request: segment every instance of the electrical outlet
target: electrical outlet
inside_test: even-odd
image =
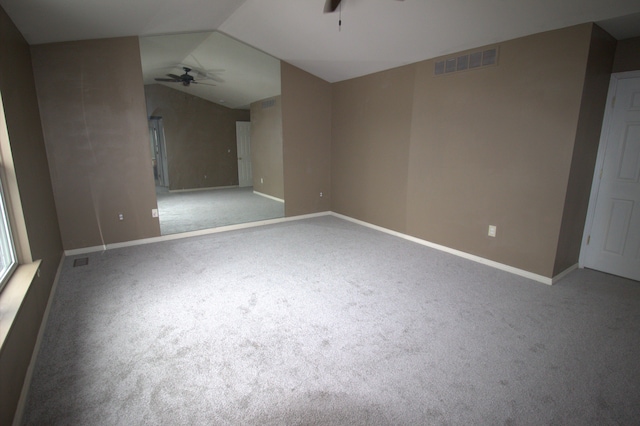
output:
[[[497,227],[494,225],[489,225],[488,232],[488,236],[492,237],[496,237],[496,233]]]
[[[323,192],[320,192],[319,195],[322,199],[323,196]]]
[[[262,176],[260,179],[260,183],[263,184],[263,179]]]
[[[125,220],[124,219],[124,217],[123,213],[119,213],[118,215],[118,219],[121,221]]]
[[[159,209],[152,209],[152,217],[155,218],[159,217],[158,210]]]

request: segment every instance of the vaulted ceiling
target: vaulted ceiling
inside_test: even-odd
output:
[[[305,70],[329,82],[335,82],[434,57],[531,34],[587,22],[596,22],[618,39],[640,36],[640,0],[343,0],[339,12],[323,14],[325,0],[57,0],[0,0],[1,4],[30,44],[125,36],[144,36],[218,30],[245,44]],[[232,69],[230,65],[218,62],[216,69]]]
[[[188,68],[187,74],[195,79],[196,83],[185,86],[181,83],[159,83],[172,88],[230,108],[248,109],[252,102],[280,95],[280,61],[273,57],[221,33],[215,31],[140,37],[140,50],[144,83],[149,84],[157,83],[156,78],[168,78],[168,74],[182,76]]]

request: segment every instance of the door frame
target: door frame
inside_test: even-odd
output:
[[[579,267],[584,269],[587,247],[592,228],[599,191],[601,181],[600,176],[603,169],[608,140],[607,139],[611,124],[613,112],[613,104],[619,80],[631,78],[640,78],[640,70],[636,71],[613,73],[611,77],[607,97],[607,101],[603,121],[596,160],[589,201],[579,258]]]
[[[238,164],[238,187],[248,187],[253,186],[253,166],[251,150],[252,149],[251,142],[251,128],[252,124],[251,121],[236,121],[236,140]],[[247,161],[247,159],[243,160],[240,160],[240,150],[239,135],[240,137],[238,130],[242,127],[246,131],[248,130],[247,136],[249,140],[248,148],[249,148],[248,164],[249,184],[244,185],[240,178],[240,161]]]
[[[159,183],[161,187],[169,187],[168,161],[167,154],[165,136],[163,124],[163,116],[150,116],[149,121],[155,122],[155,127],[152,123],[151,126],[156,132],[156,138],[152,138],[154,143],[154,150],[157,146],[156,157],[156,165],[159,170]],[[162,169],[162,179],[160,179],[160,169]],[[159,162],[157,157],[159,154],[161,158]]]

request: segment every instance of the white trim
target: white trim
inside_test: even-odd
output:
[[[612,106],[617,89],[617,85],[619,80],[630,78],[640,78],[640,71],[629,71],[627,72],[615,73],[611,75],[610,83],[608,91],[607,100],[603,121],[596,160],[585,224],[579,257],[579,267],[584,267],[587,262],[587,242],[591,233],[600,185],[600,172],[604,166],[607,141],[607,136],[609,133],[614,109]]]
[[[552,278],[550,284],[554,284],[556,283],[565,277],[570,273],[579,268],[579,264],[577,263],[564,270]]]
[[[10,278],[0,294],[0,305],[2,313],[0,316],[0,352],[3,350],[8,336],[14,324],[15,319],[20,309],[38,271],[41,261],[37,260],[28,264],[20,264]]]
[[[330,215],[332,212],[326,212],[314,213],[310,214],[280,218],[266,220],[226,226],[175,234],[123,242],[108,244],[101,246],[97,246],[75,249],[65,251],[65,256],[73,256],[114,249],[148,244],[174,240],[186,238],[213,234],[230,231],[251,228],[261,226],[300,220],[317,217]]]
[[[554,279],[537,274],[484,258],[434,243],[415,237],[375,225],[337,213],[331,212],[333,216],[355,223],[398,237],[435,249],[489,266],[549,285],[554,284]]]
[[[170,190],[167,192],[172,193],[190,192],[203,191],[211,190],[228,189],[237,188],[240,186],[236,185],[232,185],[230,186],[206,187],[198,188],[179,189],[177,190]]]
[[[0,170],[1,178],[4,184],[4,192],[6,208],[9,217],[9,221],[13,242],[16,252],[18,264],[30,264],[33,260],[23,210],[18,182],[15,170],[13,158],[1,93],[0,94],[0,159],[2,163]]]
[[[260,196],[276,201],[283,203],[285,202],[284,200],[270,195],[259,192],[254,190],[253,193]]]
[[[64,253],[66,257],[90,253],[94,252],[103,251],[107,250],[107,245],[103,245],[101,246],[97,246],[87,247],[75,249],[65,250]]]
[[[53,302],[54,297],[58,284],[65,258],[65,254],[62,254],[50,292],[45,310],[42,319],[31,357],[25,376],[20,396],[17,405],[12,426],[17,426],[22,424],[26,400],[31,384],[36,361],[42,344],[44,334]]]
[[[640,77],[640,70],[636,70],[632,71],[629,71],[614,73],[611,74],[612,77],[614,77],[619,80],[622,79],[631,78],[635,78]]]
[[[201,230],[131,241],[64,251],[66,256],[72,256],[113,249],[174,240],[236,230],[300,220],[325,216],[333,216],[345,220],[416,243],[501,270],[539,282],[544,284],[553,285],[580,266],[575,264],[559,274],[551,278],[478,256],[395,231],[341,214],[329,211],[281,218]]]

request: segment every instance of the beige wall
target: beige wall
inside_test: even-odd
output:
[[[618,41],[613,68],[613,73],[640,70],[640,37]]]
[[[412,65],[333,84],[332,131],[332,211],[401,232],[406,232],[407,186],[414,86],[416,66]]]
[[[62,254],[62,244],[57,219],[43,138],[33,77],[30,51],[28,45],[4,11],[0,9],[0,84],[11,147],[32,258],[41,259],[40,276],[36,277],[17,315],[0,353],[0,424],[7,425],[11,424],[49,295]]]
[[[281,66],[282,86],[283,156],[284,168],[285,216],[293,216],[331,210],[331,84],[282,61]],[[323,191],[323,197],[318,196]]]
[[[282,113],[281,96],[252,103],[250,107],[251,113],[251,149],[253,180],[253,190],[284,200],[283,152],[282,135]],[[263,107],[264,101],[274,101],[272,106],[270,102],[268,107]]]
[[[249,111],[232,109],[224,107],[195,96],[157,84],[144,86],[148,116],[162,116],[167,150],[169,174],[169,189],[174,190],[230,186],[238,185],[238,166],[237,162],[236,121],[249,121]]]
[[[49,44],[32,47],[34,71],[45,141],[64,248],[73,249],[159,236],[160,232],[158,218],[152,218],[151,211],[157,207],[152,169],[138,41],[136,37]],[[118,220],[119,212],[125,216],[123,221]]]
[[[593,178],[609,84],[616,45],[616,40],[603,30],[594,25],[592,30],[591,41],[583,89],[582,98],[567,190],[553,274],[558,274],[577,263],[580,252],[590,194],[591,183]]]
[[[499,45],[498,66],[434,77],[435,59],[333,85],[333,148],[332,152],[333,210],[436,243],[548,277],[553,273],[581,102],[592,27],[587,24],[504,42]],[[488,225],[497,225],[497,238],[487,237]]]

